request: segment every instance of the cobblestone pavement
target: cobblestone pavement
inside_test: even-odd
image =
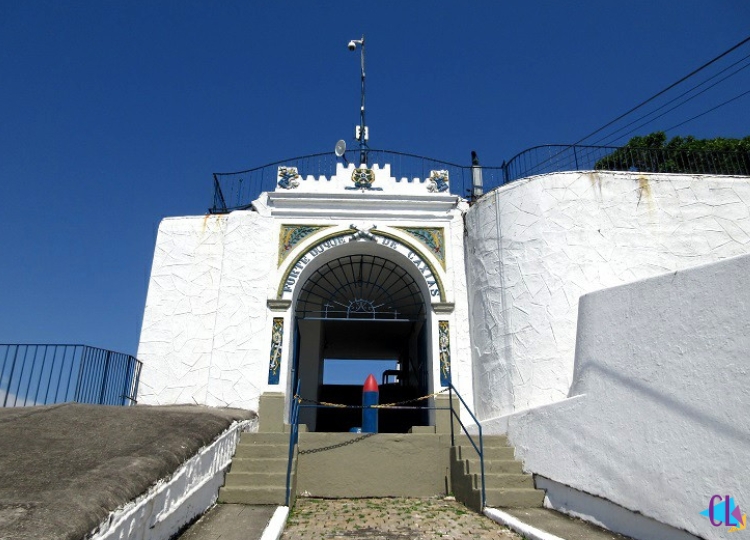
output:
[[[294,509],[290,515],[282,540],[351,540],[364,539],[368,540],[489,539],[508,539],[521,540],[521,536],[487,518],[468,509],[453,499],[339,499],[333,500],[298,498]]]

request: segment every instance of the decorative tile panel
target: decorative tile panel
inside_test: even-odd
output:
[[[441,265],[445,268],[445,255],[444,232],[443,228],[431,228],[409,227],[396,227],[418,240],[422,244],[427,247],[432,254],[440,261]]]
[[[299,185],[299,178],[298,169],[295,167],[282,167],[278,167],[278,175],[277,186],[283,189],[296,189]]]
[[[351,179],[355,186],[346,187],[347,190],[355,190],[359,189],[363,190],[382,191],[382,188],[374,188],[372,185],[376,179],[374,171],[368,168],[357,168],[352,171]]]
[[[449,321],[439,321],[439,348],[440,370],[440,382],[441,386],[447,386],[451,381],[451,361],[450,346]]]
[[[268,384],[276,385],[279,384],[281,364],[282,354],[283,330],[283,318],[273,318],[272,336],[269,360]]]
[[[449,172],[446,170],[432,170],[427,185],[427,190],[432,193],[443,193],[449,189]]]
[[[286,257],[294,248],[294,247],[306,237],[318,231],[328,227],[328,226],[294,225],[282,225],[280,230],[278,263],[279,267]]]

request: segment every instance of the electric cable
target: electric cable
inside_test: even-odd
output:
[[[672,103],[692,92],[748,58],[750,58],[750,53],[746,56],[715,74],[697,85],[687,90],[678,96],[670,100],[648,113],[639,117],[613,132],[599,139],[591,144],[592,146],[601,144],[603,146],[610,146],[616,141],[634,132],[635,131],[683,105],[745,69],[750,68],[750,61],[748,63],[699,92],[689,97],[663,113],[648,120],[622,135],[603,143],[602,142],[636,123],[652,115]]]
[[[587,139],[598,133],[640,108],[651,102],[658,97],[692,77],[701,71],[750,41],[750,36],[749,36],[711,60],[705,63],[680,79],[629,110],[621,115],[592,132],[573,144],[578,145]]]
[[[669,131],[675,128],[683,125],[689,122],[707,114],[744,96],[750,94],[750,90],[748,90],[710,109],[691,118],[668,128],[663,131]]]

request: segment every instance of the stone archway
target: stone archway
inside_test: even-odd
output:
[[[373,373],[381,386],[381,402],[403,401],[433,392],[431,332],[430,286],[416,266],[409,258],[374,242],[355,242],[335,246],[327,252],[325,257],[300,274],[296,284],[293,305],[297,357],[292,359],[291,387],[301,380],[301,395],[306,399],[356,405],[361,402],[361,382],[356,386],[325,384],[324,373],[327,360],[345,360],[355,363],[383,359],[393,360],[395,369],[388,373]],[[355,409],[303,409],[300,421],[315,431],[345,431],[362,424],[359,420],[360,411]],[[381,431],[404,432],[414,425],[430,425],[434,416],[426,410],[408,411],[381,411]]]

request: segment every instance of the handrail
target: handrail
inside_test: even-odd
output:
[[[298,442],[298,430],[299,404],[300,381],[298,378],[295,393],[292,399],[290,413],[290,437],[287,468],[286,485],[286,506],[290,506],[291,490],[291,475],[293,460],[294,449]]]
[[[29,343],[25,344],[0,344],[0,407],[14,407],[43,405],[73,401],[81,403],[115,405],[126,405],[136,403],[138,386],[142,363],[131,355],[79,344],[49,344]]]
[[[538,145],[522,151],[500,165],[481,165],[484,193],[516,180],[556,172],[601,170],[670,173],[750,175],[750,151],[723,151],[662,148],[577,145]],[[264,191],[274,191],[277,187],[279,166],[297,167],[301,176],[328,177],[335,174],[337,162],[356,163],[359,150],[349,150],[341,160],[328,151],[276,161],[262,166],[235,172],[214,173],[214,203],[209,212],[215,214],[227,213],[233,210],[251,208],[254,200]],[[471,199],[473,192],[473,177],[477,165],[463,165],[429,157],[389,150],[368,149],[368,164],[391,164],[392,175],[396,178],[419,179],[421,183],[427,180],[432,170],[448,170],[450,179],[449,188],[452,194]]]
[[[483,449],[483,442],[482,427],[479,421],[471,410],[455,387],[449,381],[449,398],[451,415],[456,419],[477,453],[480,459],[481,483],[481,506],[484,510],[486,499],[485,476],[485,471]],[[453,394],[454,392],[479,429],[478,430],[479,447],[478,448],[468,431],[466,427],[461,420],[459,414],[453,409]],[[453,423],[451,418],[451,447],[455,446]]]

